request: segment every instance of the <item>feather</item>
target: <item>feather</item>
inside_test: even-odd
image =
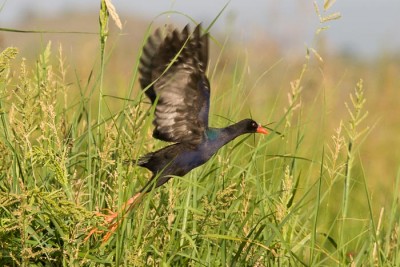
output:
[[[165,32],[159,29],[150,37],[144,47],[139,67],[141,87],[154,105],[156,104],[153,136],[158,139],[171,142],[194,144],[199,144],[205,136],[205,132],[208,128],[208,120],[210,89],[209,82],[205,74],[208,58],[208,34],[201,35],[200,24],[191,33],[188,25],[181,31],[169,27]]]

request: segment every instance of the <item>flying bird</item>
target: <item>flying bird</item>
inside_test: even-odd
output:
[[[162,29],[158,29],[148,39],[146,44],[144,45],[139,67],[141,88],[155,107],[153,137],[160,140],[174,143],[159,150],[147,154],[135,161],[136,165],[149,169],[153,174],[147,184],[126,203],[123,208],[123,214],[126,214],[145,193],[164,184],[174,176],[183,176],[195,168],[207,162],[220,148],[240,135],[254,133],[267,134],[267,130],[251,119],[245,119],[224,128],[216,128],[209,126],[210,88],[210,84],[206,74],[209,52],[209,33],[202,34],[200,24],[191,32],[188,24],[181,31],[171,26]],[[110,224],[109,231],[103,239],[106,241],[117,228],[121,217],[116,213],[111,213],[106,216],[106,221]]]

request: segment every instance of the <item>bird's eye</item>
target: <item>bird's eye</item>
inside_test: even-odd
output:
[[[258,127],[257,123],[253,122],[252,123],[252,127],[256,128],[257,127]]]

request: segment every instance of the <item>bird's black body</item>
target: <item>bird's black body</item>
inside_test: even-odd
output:
[[[150,181],[141,191],[147,191],[152,189],[152,186],[148,186],[157,175],[158,177],[155,187],[160,186],[169,180],[173,176],[183,176],[193,169],[205,163],[223,146],[230,141],[239,136],[246,133],[255,133],[258,127],[256,123],[249,119],[247,119],[228,127],[220,129],[216,128],[209,128],[206,133],[207,136],[203,142],[195,145],[184,143],[177,143],[163,148],[157,151],[150,153],[139,159],[138,165],[145,167],[153,172],[154,175]],[[214,136],[217,138],[212,138]]]
[[[139,67],[140,77],[140,83],[142,88],[155,107],[155,113],[153,137],[165,141],[175,143],[157,151],[149,153],[135,163],[152,171],[153,176],[144,188],[134,195],[123,205],[121,218],[116,211],[103,216],[108,224],[109,232],[102,238],[105,243],[117,229],[124,215],[130,211],[146,192],[165,183],[173,176],[182,176],[209,160],[220,148],[238,136],[248,133],[267,133],[267,131],[251,119],[246,119],[225,128],[209,128],[208,121],[210,90],[210,85],[205,73],[208,61],[208,34],[201,34],[199,25],[191,33],[187,25],[181,32],[170,27],[163,31],[159,29],[150,37],[144,47]],[[85,239],[86,240],[99,229],[95,228],[93,228]]]
[[[191,33],[187,25],[182,31],[168,27],[163,30],[159,29],[150,37],[144,47],[139,67],[141,87],[155,106],[155,118],[153,122],[155,126],[153,137],[165,141],[175,143],[157,151],[147,154],[138,160],[137,164],[148,169],[153,172],[153,176],[149,182],[140,192],[146,192],[165,183],[173,176],[182,176],[197,167],[203,164],[223,146],[230,141],[243,134],[260,132],[267,133],[264,129],[251,119],[246,119],[225,128],[212,128],[208,126],[209,101],[210,97],[210,85],[205,73],[208,62],[208,34],[200,34],[200,25]],[[157,182],[153,180],[157,177]],[[154,186],[150,185],[154,182]]]
[[[152,171],[153,175],[149,182],[137,193],[130,198],[122,207],[122,217],[116,211],[103,216],[109,225],[109,232],[102,238],[105,243],[117,229],[122,219],[140,200],[142,196],[153,188],[163,185],[173,176],[182,176],[206,162],[223,146],[230,141],[243,134],[250,133],[267,133],[267,131],[251,119],[246,119],[224,128],[212,128],[208,126],[208,113],[210,105],[210,84],[205,74],[208,61],[208,34],[200,34],[200,25],[191,33],[187,25],[182,31],[166,27],[165,32],[159,29],[150,37],[144,47],[139,67],[140,77],[140,83],[142,88],[155,107],[155,113],[153,137],[165,141],[175,143],[157,151],[149,153],[135,163]],[[95,228],[93,228],[85,239],[86,240],[99,229]]]

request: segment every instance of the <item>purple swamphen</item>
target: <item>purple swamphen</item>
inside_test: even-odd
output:
[[[210,84],[206,75],[208,60],[208,33],[201,34],[201,29],[199,24],[192,33],[188,25],[181,31],[171,26],[161,29],[157,29],[154,34],[149,37],[143,49],[139,67],[141,87],[155,108],[154,130],[153,137],[164,141],[175,143],[157,151],[149,153],[139,159],[135,163],[150,170],[154,174],[147,184],[124,205],[121,218],[137,203],[139,198],[147,192],[166,183],[173,176],[182,176],[206,162],[223,146],[240,135],[251,133],[258,133],[267,134],[267,130],[251,119],[246,119],[224,128],[210,128],[208,122],[210,99]],[[105,216],[110,230],[102,240],[106,241],[119,225],[118,213],[111,213]]]

